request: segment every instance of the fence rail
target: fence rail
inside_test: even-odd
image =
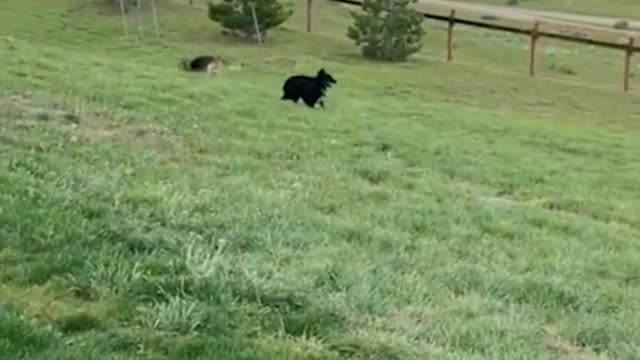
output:
[[[495,14],[457,8],[454,3],[449,6],[429,6],[428,12],[426,5],[419,3],[413,7],[426,18],[448,23],[447,50],[447,61],[453,61],[453,36],[455,24],[458,24],[530,36],[529,76],[535,76],[536,46],[538,38],[542,37],[624,51],[623,74],[623,90],[628,93],[631,64],[632,53],[640,52],[640,33],[556,20],[551,21],[538,19],[534,17],[521,17],[509,15]],[[307,31],[311,31],[311,12],[312,0],[307,0]],[[362,0],[330,0],[336,2],[356,6],[362,6]]]

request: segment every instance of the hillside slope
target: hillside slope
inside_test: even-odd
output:
[[[0,5],[0,84],[0,292],[0,353],[11,359],[247,359],[630,359],[640,352],[640,243],[640,225],[638,96],[561,81],[549,81],[438,60],[438,26],[430,24],[425,52],[407,64],[393,65],[363,61],[343,36],[348,12],[327,2],[317,2],[314,34],[303,33],[303,8],[261,48],[224,39],[199,9],[168,1],[160,3],[162,39],[153,38],[149,16],[144,19],[145,38],[121,39],[120,20],[103,9],[73,1],[9,0]],[[339,81],[329,92],[326,109],[313,110],[280,101],[282,81],[292,73],[312,73],[323,66]],[[460,31],[459,43],[467,45],[466,59],[496,64],[491,53],[515,70],[519,43],[485,36],[486,43],[473,42],[481,34]],[[242,68],[214,78],[183,73],[177,68],[179,58],[206,52],[220,53]],[[578,58],[576,68],[609,71],[596,58]],[[138,30],[130,18],[131,35]]]

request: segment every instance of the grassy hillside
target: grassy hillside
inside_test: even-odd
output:
[[[600,16],[604,16],[640,19],[640,3],[634,0],[609,0],[605,1],[597,0],[519,0],[516,7],[540,10],[549,10]],[[473,3],[495,5],[505,5],[509,2],[506,0],[452,0],[455,1],[463,1]]]
[[[457,34],[457,64],[441,62],[444,36],[438,25],[430,24],[424,53],[405,65],[365,62],[343,35],[348,14],[342,7],[318,1],[313,34],[302,33],[304,14],[301,10],[261,48],[224,39],[201,11],[175,2],[161,2],[162,40],[150,37],[151,22],[145,17],[145,39],[122,39],[119,18],[83,1],[8,0],[0,5],[0,84],[0,306],[0,353],[11,359],[501,359],[633,359],[640,351],[640,195],[638,189],[640,145],[640,109],[638,93],[620,94],[614,74],[619,55],[547,43],[550,55],[576,75],[542,64],[542,73],[557,80],[531,79],[524,75],[526,52],[520,39],[465,30]],[[324,66],[338,80],[321,111],[279,101],[281,82],[292,73],[311,73]],[[221,53],[243,68],[213,78],[182,73],[176,66],[181,57],[207,52]]]

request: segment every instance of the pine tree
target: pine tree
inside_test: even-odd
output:
[[[255,6],[255,10],[258,23],[258,28],[263,39],[266,38],[267,30],[277,27],[287,20],[293,12],[290,6],[282,4],[279,0],[222,0],[215,3],[209,2],[208,15],[211,20],[221,24],[224,29],[223,33],[237,36],[241,35],[254,40],[257,36],[251,6]]]
[[[404,61],[411,55],[418,52],[422,46],[422,38],[425,32],[421,25],[424,19],[422,15],[408,7],[410,3],[414,3],[418,0],[363,0],[362,7],[363,12],[350,12],[354,20],[354,24],[348,28],[347,37],[355,41],[356,46],[360,46],[363,56],[373,59],[391,61]]]

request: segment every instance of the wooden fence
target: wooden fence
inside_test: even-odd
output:
[[[488,29],[525,35],[530,38],[529,75],[535,77],[536,51],[536,45],[539,38],[544,37],[624,51],[623,70],[623,90],[628,93],[631,74],[631,59],[634,52],[640,52],[640,33],[563,21],[550,21],[520,17],[495,15],[462,9],[448,8],[439,7],[421,8],[419,4],[416,8],[425,18],[441,21],[448,23],[447,44],[447,61],[453,61],[453,40],[455,24],[459,24]],[[306,30],[311,33],[312,25],[312,0],[307,0],[307,14]],[[331,0],[340,3],[357,6],[362,6],[362,0]]]

